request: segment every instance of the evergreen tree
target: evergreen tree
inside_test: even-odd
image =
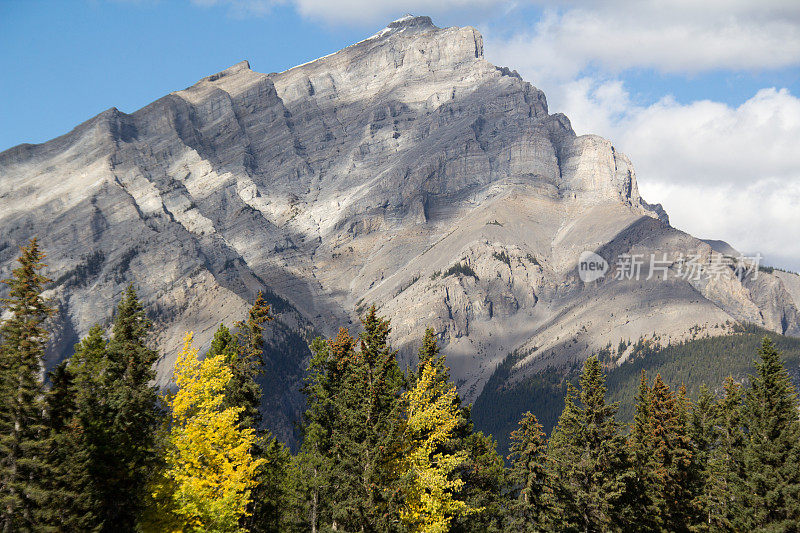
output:
[[[43,521],[58,531],[98,531],[100,526],[95,511],[98,504],[94,498],[89,470],[91,458],[90,449],[84,428],[78,415],[79,396],[74,377],[67,361],[63,361],[50,374],[51,388],[47,395],[47,423],[50,434],[48,458],[50,477],[47,481],[49,497],[44,507],[46,514]]]
[[[541,426],[533,413],[527,412],[520,421],[518,429],[511,433],[511,446],[508,458],[511,464],[508,476],[517,498],[510,503],[512,516],[509,526],[519,533],[543,531],[547,514],[548,498],[546,490],[547,484],[546,451],[547,447],[546,438]]]
[[[619,426],[613,417],[618,405],[605,403],[605,380],[597,357],[590,357],[586,362],[580,378],[580,407],[576,402],[577,391],[569,384],[563,412],[548,444],[547,461],[552,474],[550,478],[550,489],[553,493],[552,522],[565,531],[588,531],[613,530],[624,527],[623,521],[625,516],[627,459],[624,442]]]
[[[716,409],[716,425],[719,435],[719,442],[711,458],[711,470],[717,474],[712,478],[713,486],[708,504],[712,519],[711,524],[721,531],[734,531],[744,515],[744,502],[749,496],[745,491],[743,480],[745,476],[744,450],[745,436],[743,425],[743,388],[729,376],[723,382],[723,397],[718,401]]]
[[[43,285],[51,281],[40,273],[45,256],[34,237],[27,246],[21,248],[20,266],[12,271],[12,278],[2,281],[9,286],[9,296],[2,300],[11,316],[0,325],[0,447],[0,526],[4,532],[37,530],[42,527],[40,512],[49,495],[42,481],[49,477],[47,461],[48,435],[43,417],[44,407],[42,376],[44,355],[48,340],[45,321],[53,312],[41,296]]]
[[[263,294],[259,291],[256,300],[250,309],[246,320],[237,322],[235,325],[238,330],[237,338],[233,338],[228,329],[221,325],[214,339],[217,347],[212,343],[212,353],[216,348],[226,355],[226,360],[233,375],[226,391],[225,407],[243,407],[241,422],[244,426],[259,430],[262,420],[260,409],[262,390],[256,379],[264,372],[263,345],[263,323],[274,319],[270,316],[270,307],[263,298]]]
[[[428,327],[425,331],[422,343],[418,351],[418,363],[416,375],[417,378],[421,377],[425,365],[429,363],[435,367],[437,379],[445,383],[450,381],[449,369],[446,364],[444,356],[440,352],[433,328]]]
[[[456,492],[456,497],[464,501],[473,512],[456,516],[451,523],[451,533],[493,533],[507,531],[507,509],[505,464],[502,457],[497,451],[497,443],[491,435],[485,435],[479,431],[475,432],[470,417],[471,405],[459,409],[459,420],[455,437],[443,448],[453,453],[462,450],[466,451],[468,457],[458,470],[459,476],[464,482],[462,489]]]
[[[743,452],[744,468],[744,486],[747,496],[743,501],[744,507],[741,526],[752,531],[796,531],[800,520],[800,422],[798,418],[798,398],[777,350],[769,338],[765,337],[759,352],[760,360],[756,361],[756,373],[750,377],[751,386],[745,392],[743,421],[746,434],[746,440]]]
[[[686,424],[686,411],[681,397],[677,397],[663,381],[659,373],[654,380],[651,391],[651,419],[652,449],[656,474],[662,491],[658,502],[664,526],[668,531],[686,531],[696,520],[696,510],[693,505],[694,495],[692,489],[691,471],[693,467],[691,445]]]
[[[305,520],[312,531],[327,527],[346,530],[387,531],[397,528],[399,523],[399,475],[395,468],[402,429],[402,407],[400,396],[405,380],[397,364],[395,351],[388,344],[389,322],[377,316],[374,305],[362,320],[364,331],[356,342],[344,328],[336,337],[325,342],[317,339],[312,345],[313,356],[305,389],[309,406],[305,414],[304,440],[301,454],[304,458],[302,486],[298,488],[301,512],[296,513],[301,521]]]
[[[346,372],[355,357],[355,340],[345,328],[341,328],[335,338],[328,340],[317,338],[311,344],[312,356],[304,388],[308,406],[304,414],[303,440],[300,452],[292,463],[293,483],[293,522],[297,531],[310,530],[314,533],[334,524],[333,510],[338,498],[339,480],[343,477],[338,447],[335,443],[341,436],[341,416],[338,405],[342,398]]]
[[[163,413],[156,386],[150,383],[156,378],[153,368],[158,353],[146,346],[148,331],[151,326],[132,286],[128,286],[120,302],[112,331],[112,338],[106,346],[102,390],[104,394],[95,419],[89,422],[93,429],[94,446],[91,472],[100,503],[99,509],[104,531],[133,530],[144,507],[147,483],[157,461],[156,440]]]
[[[639,387],[635,399],[635,412],[634,419],[628,439],[628,452],[631,472],[628,478],[630,501],[628,507],[630,515],[625,518],[625,523],[636,523],[641,531],[661,531],[662,518],[658,503],[660,499],[660,484],[655,472],[655,462],[653,454],[652,407],[651,392],[645,369],[642,369]]]
[[[720,423],[723,400],[718,401],[705,385],[702,385],[698,400],[691,412],[690,423],[690,435],[693,445],[694,461],[700,482],[700,486],[693,503],[699,514],[697,522],[693,526],[692,531],[733,531],[730,519],[732,507],[731,476],[731,464],[732,458],[723,438],[724,429]]]
[[[261,461],[256,477],[257,484],[253,489],[253,497],[247,513],[242,519],[242,526],[252,532],[281,531],[284,509],[287,496],[285,492],[286,478],[290,460],[290,455],[283,445],[265,429],[261,427],[262,419],[260,408],[262,392],[258,379],[265,372],[263,354],[263,324],[274,319],[270,314],[270,307],[265,301],[260,291],[245,320],[236,323],[237,335],[233,335],[227,327],[221,324],[215,333],[207,357],[221,356],[232,373],[232,378],[228,383],[224,400],[224,407],[241,408],[240,423],[242,427],[254,429],[257,437],[250,452]]]

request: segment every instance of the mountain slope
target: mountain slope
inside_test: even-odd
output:
[[[305,354],[302,344],[314,331],[330,335],[373,301],[393,323],[393,341],[408,358],[427,324],[436,328],[464,398],[473,402],[494,370],[513,349],[526,354],[509,379],[520,379],[541,366],[567,364],[622,338],[656,335],[677,342],[692,330],[745,320],[782,333],[800,335],[794,281],[771,274],[736,276],[730,268],[719,280],[614,280],[614,268],[601,280],[584,284],[576,269],[581,252],[596,251],[613,266],[620,253],[670,254],[670,273],[678,270],[677,254],[697,254],[702,264],[715,256],[708,244],[670,227],[665,212],[641,199],[632,163],[606,139],[575,135],[565,115],[549,114],[544,94],[508,69],[485,61],[482,38],[474,28],[438,28],[426,17],[405,17],[358,44],[281,73],[260,74],[242,62],[130,114],[111,108],[65,135],[41,145],[21,145],[0,154],[0,275],[9,275],[18,243],[39,234],[58,284],[51,292],[60,310],[51,362],[69,355],[72,343],[95,322],[109,322],[112,303],[127,283],[135,283],[158,326],[159,382],[167,384],[183,330],[194,329],[199,343],[207,345],[217,324],[240,319],[257,290],[270,290],[280,312],[268,343],[278,383],[267,388],[268,402],[280,412],[276,423],[288,434],[302,400],[296,390]]]

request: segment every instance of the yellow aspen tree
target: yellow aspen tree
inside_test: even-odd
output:
[[[428,533],[447,533],[452,517],[479,511],[468,507],[466,503],[456,498],[455,494],[463,487],[464,482],[453,475],[455,471],[467,458],[467,451],[461,450],[451,453],[442,452],[445,444],[451,439],[459,420],[459,408],[455,386],[438,376],[439,370],[430,363],[426,363],[414,388],[404,394],[407,411],[407,424],[404,437],[406,450],[404,454],[403,465],[408,473],[408,482],[405,488],[405,505],[401,512],[401,519],[411,532]]]
[[[192,333],[186,333],[184,345],[176,363],[174,378],[178,390],[169,402],[172,409],[172,423],[166,453],[166,478],[172,486],[173,511],[183,520],[185,531],[239,532],[239,520],[246,514],[257,472],[263,460],[254,458],[251,453],[256,437],[253,428],[241,427],[237,422],[243,407],[224,408],[225,389],[232,376],[231,371],[221,355],[198,360],[198,351],[192,344]]]

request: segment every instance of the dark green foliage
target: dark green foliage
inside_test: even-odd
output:
[[[301,452],[302,461],[295,466],[301,472],[296,489],[296,514],[300,527],[315,528],[335,527],[349,531],[386,531],[398,528],[399,473],[393,471],[402,426],[399,422],[401,411],[400,395],[405,379],[397,365],[395,353],[388,344],[389,322],[377,316],[374,305],[362,320],[364,330],[357,343],[344,328],[330,341],[316,340],[312,345],[313,354],[306,388],[309,404],[305,417],[305,436]]]
[[[84,406],[71,366],[65,361],[58,365],[50,374],[51,388],[47,395],[47,419],[50,436],[48,455],[48,462],[50,466],[50,476],[48,480],[49,498],[44,507],[46,514],[44,521],[59,530],[89,532],[99,530],[100,525],[96,513],[98,506],[92,490],[92,480],[90,476],[91,447],[79,415],[79,408]]]
[[[49,496],[44,482],[49,476],[47,457],[49,435],[43,417],[44,408],[43,387],[40,377],[48,335],[43,323],[53,311],[41,297],[43,286],[50,281],[40,273],[44,256],[35,238],[26,246],[21,248],[20,266],[12,271],[12,278],[2,281],[9,286],[9,296],[2,300],[5,309],[12,314],[0,327],[0,525],[3,531],[30,531],[42,529],[44,520],[42,514]]]
[[[479,280],[478,276],[472,268],[468,265],[458,262],[448,268],[443,272],[442,277],[447,277],[453,275],[472,276],[475,280]]]
[[[510,259],[508,255],[504,249],[503,251],[499,252],[493,252],[492,255],[494,258],[506,264],[510,267],[511,265]]]
[[[631,422],[634,416],[634,401],[642,369],[652,376],[659,373],[670,383],[685,384],[689,397],[697,397],[703,382],[716,388],[711,392],[721,393],[720,386],[725,378],[731,375],[741,381],[753,370],[752,355],[757,352],[766,331],[755,326],[739,326],[734,334],[714,337],[700,338],[662,347],[642,342],[638,356],[608,371],[607,380],[610,401],[619,402],[620,407],[617,415],[620,421]],[[580,370],[579,366],[548,367],[517,381],[509,380],[512,367],[527,354],[512,353],[504,360],[489,379],[474,405],[473,416],[477,428],[496,437],[501,453],[507,454],[510,433],[516,428],[517,422],[525,411],[534,412],[548,434],[552,429],[563,407],[563,400],[568,382],[576,384]],[[800,339],[770,333],[769,335],[783,354],[790,372],[790,377],[796,388],[800,383]],[[622,340],[620,348],[624,351],[630,344]]]
[[[456,517],[451,525],[451,533],[473,532],[478,533],[507,531],[507,511],[505,469],[503,458],[497,453],[497,445],[493,438],[480,432],[475,432],[470,416],[470,406],[461,408],[461,422],[454,438],[448,446],[450,453],[462,450],[467,450],[467,459],[458,472],[465,485],[457,496],[473,509],[482,509],[477,513],[465,516]]]
[[[685,384],[689,397],[698,397],[702,383],[715,387],[717,392],[724,379],[730,375],[741,381],[754,370],[753,355],[760,347],[762,338],[768,334],[784,354],[786,361],[795,371],[791,377],[796,383],[800,383],[800,375],[797,371],[800,360],[800,339],[775,334],[754,326],[743,326],[731,335],[695,339],[664,347],[652,347],[630,362],[625,363],[609,372],[608,387],[611,400],[620,402],[620,419],[629,421],[633,414],[633,400],[637,382],[642,368],[652,375],[659,373],[672,384]]]
[[[743,499],[744,510],[742,520],[736,522],[740,527],[753,531],[793,531],[800,525],[800,422],[798,418],[798,398],[774,343],[766,336],[759,351],[760,360],[756,362],[756,373],[750,377],[751,386],[745,391],[742,421],[746,434],[743,453],[744,480],[744,491],[747,497]]]
[[[511,444],[508,458],[511,464],[508,475],[512,491],[511,496],[516,498],[509,503],[511,517],[509,525],[515,532],[534,532],[542,530],[547,516],[548,503],[547,486],[548,486],[546,458],[547,442],[541,425],[532,413],[526,412],[520,421],[518,429],[511,433]]]
[[[664,382],[659,374],[655,377],[649,396],[650,440],[649,445],[653,460],[650,466],[658,482],[655,493],[659,514],[663,527],[670,531],[687,531],[690,524],[697,522],[697,511],[694,507],[694,487],[692,475],[693,464],[692,447],[688,434],[686,412],[681,396],[676,396]]]
[[[608,530],[621,524],[625,515],[627,460],[623,436],[614,416],[618,405],[605,403],[605,380],[598,359],[593,357],[587,360],[580,378],[580,392],[569,386],[561,416],[548,445],[547,460],[550,471],[550,489],[553,495],[553,506],[552,515],[558,522],[559,529],[570,531],[597,531]]]
[[[245,519],[245,525],[248,531],[255,533],[274,533],[285,531],[286,523],[286,509],[289,503],[289,496],[287,482],[292,457],[285,445],[272,436],[266,435],[261,435],[257,455],[267,461],[258,471],[258,485],[253,492],[253,501],[252,516]]]
[[[489,379],[473,407],[472,414],[476,427],[497,439],[499,451],[507,456],[510,446],[510,433],[515,430],[519,420],[526,411],[535,412],[546,433],[550,432],[557,422],[563,406],[568,384],[576,385],[580,367],[574,366],[563,368],[548,368],[532,375],[518,382],[509,381],[512,368],[521,357],[514,353],[502,362]]]
[[[260,407],[262,391],[257,379],[264,371],[263,342],[263,323],[274,319],[270,316],[270,307],[265,301],[263,295],[260,291],[253,305],[249,310],[247,320],[235,323],[238,333],[235,339],[228,329],[221,325],[212,342],[211,352],[215,354],[224,354],[233,376],[227,387],[224,407],[245,407],[240,416],[240,424],[258,430],[261,425],[261,416]]]
[[[91,407],[95,412],[86,413],[86,425],[91,428],[92,450],[91,475],[100,505],[98,512],[105,532],[113,529],[133,530],[144,506],[147,484],[157,460],[155,437],[163,416],[157,389],[151,382],[156,376],[153,367],[158,354],[147,346],[148,332],[151,326],[132,286],[128,286],[118,307],[112,331],[112,338],[105,348],[105,359],[100,364],[104,367],[102,377],[97,383],[101,396],[99,404]],[[92,339],[93,349],[100,349],[98,339]],[[93,352],[92,359],[98,355]]]

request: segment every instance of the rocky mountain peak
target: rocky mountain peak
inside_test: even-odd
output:
[[[405,354],[412,354],[426,325],[435,329],[467,401],[474,401],[492,370],[510,351],[530,347],[531,357],[580,358],[612,342],[654,332],[679,340],[691,327],[743,320],[798,334],[798,312],[781,279],[768,275],[751,287],[728,275],[721,283],[628,284],[611,278],[584,285],[575,273],[581,252],[687,253],[712,247],[669,227],[664,210],[641,199],[632,162],[606,139],[590,135],[577,136],[564,115],[549,113],[544,93],[510,70],[484,60],[482,36],[472,27],[437,28],[428,17],[406,17],[349,47],[279,73],[257,73],[244,61],[128,114],[112,108],[61,137],[40,145],[21,145],[0,154],[0,279],[9,276],[19,244],[38,234],[57,282],[51,294],[59,309],[59,333],[52,349],[52,363],[64,357],[95,322],[108,323],[114,302],[127,284],[134,282],[158,328],[159,383],[167,384],[183,332],[192,328],[200,345],[209,342],[218,324],[240,320],[258,290],[266,291],[279,315],[269,336],[277,367],[287,369],[281,386],[299,378],[307,348],[298,331],[328,334],[356,319],[373,302],[392,322],[393,343]],[[277,391],[273,411],[288,402],[300,407],[301,397]],[[654,307],[674,318],[659,321]],[[604,302],[613,302],[616,311],[609,317]]]
[[[426,16],[415,16],[411,14],[406,14],[405,16],[393,21],[387,25],[387,29],[393,30],[408,29],[434,30],[439,28],[434,25],[430,17]]]

